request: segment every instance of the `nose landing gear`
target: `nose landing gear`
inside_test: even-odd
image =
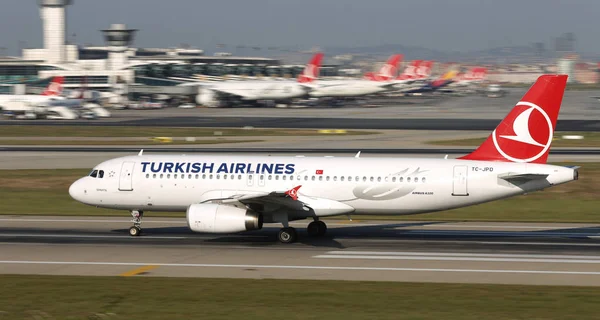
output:
[[[133,218],[131,221],[135,224],[129,229],[129,234],[132,236],[139,236],[141,232],[141,222],[143,215],[143,211],[135,210],[131,210],[131,214]]]

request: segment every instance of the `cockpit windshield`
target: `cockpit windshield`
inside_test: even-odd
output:
[[[103,178],[104,174],[104,171],[102,170],[93,170],[89,175],[90,177],[97,178]]]

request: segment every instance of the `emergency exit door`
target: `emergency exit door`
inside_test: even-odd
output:
[[[133,170],[134,168],[135,162],[124,162],[122,165],[120,174],[119,183],[119,190],[124,191],[129,191],[133,190],[132,183]]]
[[[453,181],[453,189],[452,196],[468,196],[468,181],[467,177],[468,171],[468,166],[464,165],[454,166]]]

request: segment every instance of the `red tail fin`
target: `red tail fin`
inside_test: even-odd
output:
[[[365,73],[364,79],[375,81],[387,81],[392,80],[397,72],[399,64],[403,57],[401,54],[391,55],[387,62],[380,69],[378,73],[369,72]]]
[[[55,76],[52,80],[45,91],[42,92],[42,95],[47,96],[51,96],[60,95],[62,92],[62,86],[64,82],[64,77],[60,76]]]
[[[546,163],[567,80],[567,75],[542,75],[498,126],[481,146],[472,153],[459,159],[513,162],[540,163]]]
[[[428,78],[431,74],[431,70],[434,62],[432,61],[425,61],[419,65],[416,71],[416,74],[418,78]]]
[[[305,83],[309,83],[314,81],[318,77],[321,64],[324,54],[322,53],[316,53],[312,58],[298,78],[298,82]]]
[[[399,80],[413,79],[417,77],[417,72],[418,68],[422,62],[424,60],[415,60],[410,64],[408,65],[402,74],[397,77],[398,81]]]

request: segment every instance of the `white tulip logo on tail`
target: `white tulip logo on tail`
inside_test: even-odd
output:
[[[551,120],[547,113],[536,104],[521,101],[515,106],[523,106],[522,111],[514,118],[512,126],[513,134],[497,133],[498,129],[494,130],[492,137],[495,146],[498,152],[505,158],[514,162],[529,162],[534,161],[544,155],[550,147],[553,137],[553,128]],[[533,129],[530,126],[532,115],[540,119],[540,114],[545,121],[532,121],[535,123]],[[534,134],[536,138],[532,135],[531,129],[535,130]],[[512,142],[517,142],[517,144],[511,143]],[[506,130],[506,128],[501,129]]]

